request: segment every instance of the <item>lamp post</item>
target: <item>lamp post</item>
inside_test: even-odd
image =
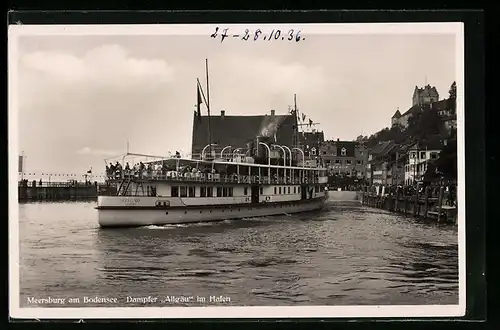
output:
[[[205,150],[209,147],[217,145],[218,144],[213,143],[209,143],[211,144],[207,144],[202,150],[201,155],[201,160],[204,160],[204,156]]]
[[[271,165],[270,162],[270,151],[271,153],[270,147],[266,144],[262,142],[259,142],[259,145],[262,145],[266,147],[268,151],[268,183],[271,183],[271,179],[270,166]]]
[[[272,145],[272,147],[276,147],[281,149],[283,151],[284,165],[285,167],[286,165],[286,152],[284,148],[280,145]],[[284,170],[284,178],[286,181],[286,168],[282,169]]]
[[[221,160],[223,157],[223,153],[226,149],[231,148],[230,144],[229,146],[225,146],[221,151]]]

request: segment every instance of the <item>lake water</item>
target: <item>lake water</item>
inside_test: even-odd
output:
[[[322,212],[188,225],[153,226],[127,229],[99,229],[94,202],[20,204],[20,275],[21,307],[49,306],[70,307],[80,306],[95,307],[163,305],[189,306],[212,305],[343,305],[458,304],[458,243],[456,226],[439,224],[405,217],[347,202],[330,202]],[[48,299],[65,298],[64,304],[40,304],[35,299]],[[136,299],[150,296],[156,303]],[[107,304],[94,298],[108,299]]]

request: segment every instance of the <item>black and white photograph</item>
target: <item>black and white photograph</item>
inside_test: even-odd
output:
[[[8,34],[9,242],[9,289],[10,317],[34,319],[157,318],[437,317],[465,315],[464,35],[462,23],[218,24],[94,25],[10,25]]]

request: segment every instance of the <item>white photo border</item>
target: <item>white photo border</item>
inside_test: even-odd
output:
[[[209,37],[217,24],[172,24],[130,25],[8,25],[8,101],[9,203],[9,305],[10,318],[28,319],[176,319],[197,318],[206,319],[243,318],[247,319],[264,318],[370,318],[389,317],[393,318],[440,317],[456,317],[465,315],[466,301],[465,190],[465,168],[464,57],[464,24],[459,22],[441,22],[439,23],[361,23],[305,24],[219,24],[225,28],[248,28],[252,25],[262,29],[297,29],[302,30],[303,35],[350,34],[377,35],[384,34],[446,34],[455,35],[456,54],[457,112],[457,155],[458,169],[457,173],[459,276],[459,301],[457,305],[444,305],[324,306],[283,306],[193,307],[134,307],[62,308],[52,307],[20,308],[19,240],[19,210],[17,180],[18,130],[18,105],[17,82],[18,38],[22,36],[36,36],[127,35],[205,35]]]

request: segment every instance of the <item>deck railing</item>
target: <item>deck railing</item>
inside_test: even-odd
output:
[[[189,172],[183,173],[171,171],[164,173],[157,171],[153,171],[150,173],[135,174],[129,173],[124,173],[123,176],[119,173],[108,178],[111,180],[129,180],[148,180],[169,181],[192,182],[205,182],[228,183],[245,183],[256,184],[260,183],[283,184],[319,183],[319,178],[300,178],[296,177],[292,178],[288,177],[271,177],[270,181],[268,176],[242,175],[228,175],[198,172],[194,173]]]

